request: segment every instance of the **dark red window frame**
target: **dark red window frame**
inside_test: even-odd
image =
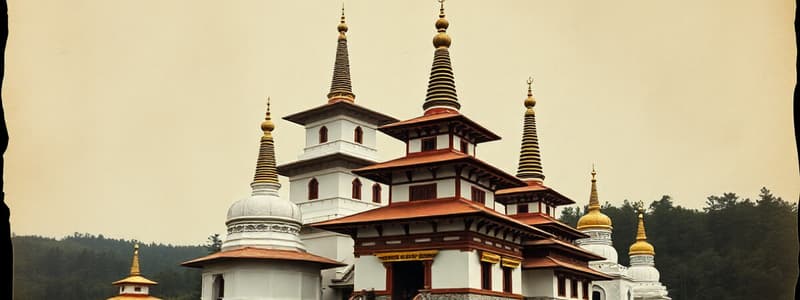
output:
[[[474,201],[482,204],[485,205],[485,200],[486,192],[477,188],[473,186],[472,188],[471,186],[471,191],[472,201]]]
[[[314,178],[313,178],[309,181],[308,186],[308,200],[310,200],[317,199],[319,195],[318,191],[319,189],[319,185],[318,181]]]
[[[363,131],[361,127],[359,126],[355,128],[354,133],[354,141],[357,143],[362,144],[363,142]]]
[[[319,144],[324,143],[328,141],[328,131],[327,127],[323,126],[319,129]]]
[[[375,183],[372,188],[372,201],[375,203],[380,203],[381,201],[381,186],[377,183]]]
[[[357,178],[352,181],[352,198],[355,199],[361,199],[361,193],[362,185],[359,179]]]
[[[409,187],[409,201],[421,200],[425,200],[436,199],[436,194],[437,195],[436,191],[437,187],[435,182],[430,184],[416,185]]]
[[[493,264],[488,262],[483,262],[482,260],[481,265],[481,288],[485,290],[491,290],[492,288],[492,274],[491,270]]]
[[[563,297],[567,296],[566,295],[566,286],[565,277],[561,276],[558,276],[557,279],[557,295]]]
[[[517,207],[517,213],[528,213],[529,211],[529,209],[528,204],[518,204]]]
[[[421,141],[421,151],[429,151],[436,150],[437,147],[436,142],[436,137],[429,137],[427,138],[422,138]]]
[[[512,270],[511,268],[503,267],[503,292],[510,293],[512,293],[512,282],[513,284],[512,277]]]

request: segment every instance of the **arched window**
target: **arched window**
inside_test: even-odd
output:
[[[308,200],[318,199],[318,194],[319,186],[318,181],[314,178],[313,178],[309,181],[308,186]]]
[[[362,144],[363,142],[363,131],[361,127],[359,126],[355,128],[354,135],[354,141],[357,143]]]
[[[355,199],[361,199],[361,191],[362,185],[359,179],[357,178],[352,181],[352,198]]]
[[[319,144],[324,143],[328,141],[328,131],[326,127],[324,126],[322,126],[319,130]]]
[[[375,183],[372,187],[372,201],[375,203],[381,203],[381,186],[377,183]]]
[[[215,300],[220,300],[224,298],[224,278],[220,275],[216,275],[215,274],[214,279],[212,286],[212,299]]]

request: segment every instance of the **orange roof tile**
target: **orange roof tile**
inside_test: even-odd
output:
[[[563,195],[551,188],[544,185],[540,182],[532,180],[528,181],[525,181],[527,185],[525,186],[508,188],[499,190],[494,193],[499,198],[498,201],[503,203],[502,198],[505,196],[517,194],[528,193],[548,193],[552,195],[551,199],[555,200],[556,204],[561,205],[574,204],[575,201]]]
[[[451,111],[426,115],[406,120],[392,123],[379,127],[379,130],[391,136],[401,140],[405,140],[404,130],[410,127],[427,126],[435,123],[446,122],[461,123],[476,133],[475,137],[477,143],[498,140],[500,139],[500,137],[467,117],[457,112]]]
[[[249,247],[217,252],[206,256],[182,263],[183,266],[198,268],[213,261],[220,261],[240,259],[263,260],[282,260],[303,261],[320,264],[326,269],[329,268],[344,266],[345,264],[337,262],[333,260],[305,252],[288,250],[269,249]]]
[[[564,269],[583,274],[594,280],[609,280],[613,278],[608,275],[585,266],[578,265],[555,258],[553,257],[547,256],[545,257],[526,257],[522,264],[523,269],[542,269],[555,268]]]
[[[576,238],[584,238],[589,237],[588,235],[548,215],[540,213],[523,213],[521,214],[510,215],[510,217],[532,226],[536,227],[540,227],[540,229],[544,229],[544,227],[551,227],[555,228]]]
[[[560,248],[589,259],[590,260],[601,260],[605,259],[605,258],[587,250],[573,244],[556,239],[552,238],[544,239],[530,241],[525,241],[524,244],[526,246],[541,247],[556,247]]]
[[[113,285],[117,285],[127,283],[134,284],[151,285],[155,285],[158,283],[156,282],[148,279],[142,276],[136,275],[132,276],[129,276],[121,280],[116,281],[111,284]]]
[[[513,176],[471,155],[448,149],[441,149],[443,150],[430,151],[414,154],[388,161],[371,165],[351,171],[354,173],[375,180],[380,180],[381,178],[370,175],[382,172],[388,172],[396,169],[411,168],[420,168],[428,165],[437,164],[448,164],[456,162],[463,162],[471,164],[481,169],[489,171],[500,179],[504,180],[506,183],[498,183],[499,187],[521,186],[526,183]]]
[[[538,236],[551,237],[554,235],[525,224],[478,203],[464,199],[435,199],[433,200],[424,200],[408,202],[398,202],[382,207],[352,215],[336,219],[310,224],[310,226],[331,230],[337,228],[349,227],[349,225],[368,223],[415,219],[452,216],[471,214],[480,214],[502,220],[516,226],[521,227]]]

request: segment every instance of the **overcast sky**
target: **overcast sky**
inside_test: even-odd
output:
[[[210,233],[224,233],[225,212],[231,203],[249,194],[257,153],[266,96],[271,96],[273,115],[280,117],[325,103],[331,79],[341,1],[202,1],[10,0],[9,5],[9,35],[3,96],[10,137],[4,180],[14,233],[60,237],[76,231],[165,243],[201,244]],[[512,174],[516,172],[528,75],[534,77],[538,131],[547,184],[582,205],[588,201],[591,164],[597,164],[600,199],[617,205],[625,199],[651,202],[668,193],[677,205],[701,209],[707,196],[730,192],[754,199],[763,185],[785,199],[796,201],[800,194],[800,181],[792,121],[792,94],[795,82],[794,2],[789,0],[567,1],[502,1],[450,0],[446,4],[455,81],[463,113],[504,138],[478,147],[478,156]],[[357,103],[403,120],[421,115],[434,50],[431,42],[439,5],[434,1],[384,1],[346,0],[352,81]],[[278,119],[275,135],[278,164],[294,161],[303,149],[303,127]],[[399,157],[405,151],[401,143],[381,134],[378,139],[382,160]],[[288,195],[288,182],[283,178],[282,195]]]

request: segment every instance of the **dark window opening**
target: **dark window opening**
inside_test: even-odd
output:
[[[134,287],[134,291],[137,292],[141,292],[142,288],[140,287]]]
[[[550,206],[548,205],[546,205],[546,214],[549,215],[550,215]]]
[[[602,300],[602,297],[600,292],[596,291],[595,291],[593,292],[592,293],[592,300]]]
[[[529,211],[529,209],[528,204],[518,204],[517,213],[528,213]]]
[[[363,131],[360,126],[358,128],[357,126],[354,132],[354,141],[357,143],[362,144],[363,142]]]
[[[308,200],[318,199],[318,192],[319,186],[318,181],[314,178],[313,178],[309,181],[308,188]]]
[[[481,288],[485,290],[491,290],[492,288],[492,281],[491,274],[492,264],[488,262],[481,262]]]
[[[361,191],[362,185],[359,179],[357,178],[352,181],[352,198],[355,199],[361,199]]]
[[[468,142],[461,140],[460,143],[460,148],[462,153],[468,154]]]
[[[570,285],[571,290],[570,294],[572,298],[578,298],[578,281],[574,279],[572,279],[570,280],[571,284],[571,287]]]
[[[562,297],[566,296],[566,292],[565,279],[563,276],[559,276],[557,279],[557,295]]]
[[[224,280],[222,276],[220,275],[216,275],[214,281],[212,285],[212,299],[215,300],[222,300],[224,297]]]
[[[510,293],[512,293],[512,270],[513,269],[504,267],[503,270],[503,292]]]
[[[436,148],[436,137],[432,137],[428,138],[423,138],[421,141],[421,151],[428,151],[435,150]]]
[[[408,187],[410,191],[409,194],[409,201],[436,199],[437,197],[436,189],[436,185],[434,182],[433,184],[417,185]]]
[[[381,186],[377,183],[373,185],[372,190],[372,201],[375,203],[380,203],[381,201]]]
[[[328,131],[326,127],[324,126],[322,126],[319,130],[319,143],[324,143],[328,141]]]
[[[582,298],[588,300],[589,298],[589,282],[587,281],[583,281],[582,286],[583,291],[582,294]]]
[[[474,201],[485,205],[485,197],[486,195],[485,191],[479,189],[472,186],[471,190],[472,200]]]

